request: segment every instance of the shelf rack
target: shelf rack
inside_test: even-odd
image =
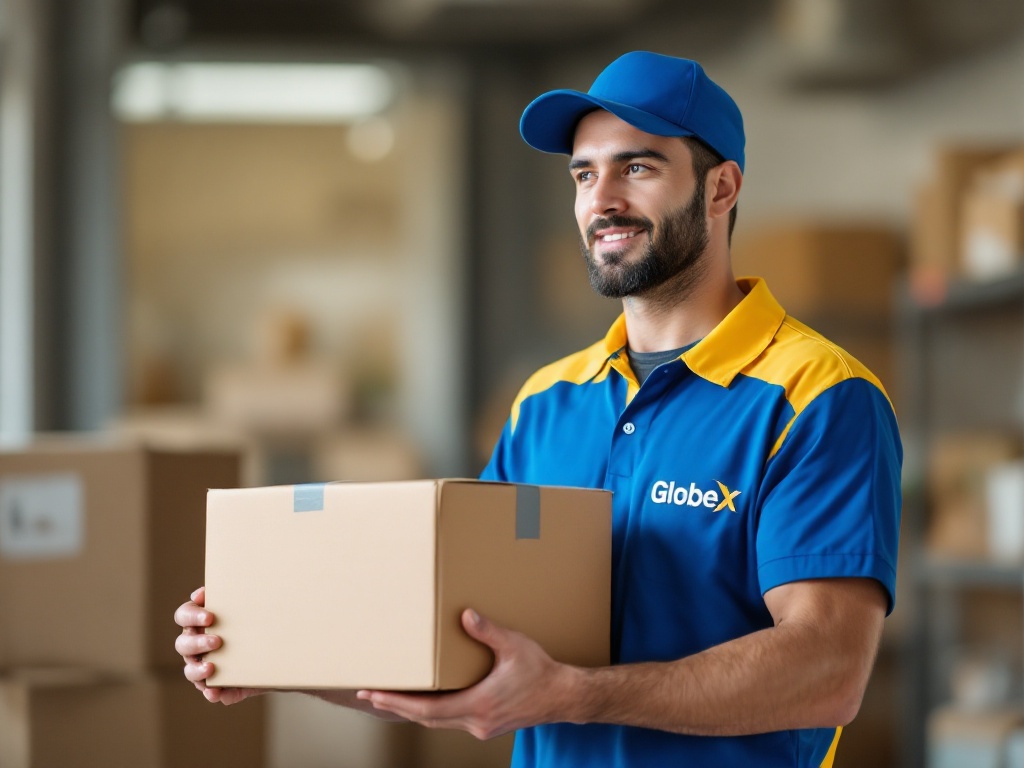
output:
[[[1009,590],[1024,595],[1024,564],[952,559],[931,554],[925,549],[927,513],[926,467],[929,446],[938,434],[975,429],[1016,430],[1024,437],[1024,270],[999,279],[982,282],[954,281],[945,286],[937,300],[923,303],[915,299],[908,283],[897,291],[898,412],[905,449],[901,585],[903,608],[910,613],[906,638],[902,642],[907,710],[903,763],[908,768],[925,768],[927,755],[926,727],[930,711],[948,698],[948,645],[962,630],[961,601],[973,590]],[[1019,647],[1024,655],[1024,637]]]

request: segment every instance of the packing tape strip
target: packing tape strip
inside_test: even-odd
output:
[[[310,484],[299,484],[294,486],[293,507],[293,512],[297,513],[301,512],[322,511],[324,508],[324,490],[326,483],[312,483]]]
[[[516,484],[516,539],[540,539],[540,513],[541,503],[539,486]]]

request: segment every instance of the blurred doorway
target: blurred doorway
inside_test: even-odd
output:
[[[464,156],[460,81],[454,69],[441,64],[412,68],[386,61],[378,67],[377,87],[387,92],[362,114],[303,114],[294,82],[279,99],[292,112],[269,113],[257,78],[234,87],[254,89],[248,114],[245,98],[198,96],[186,104],[183,81],[156,83],[156,91],[129,104],[126,69],[113,96],[120,119],[126,295],[126,398],[134,409],[177,404],[209,406],[211,378],[228,366],[273,364],[297,357],[331,368],[338,382],[340,403],[334,416],[345,426],[385,425],[406,431],[421,449],[429,475],[461,474],[465,472],[462,311]],[[271,81],[279,69],[260,67]],[[320,94],[315,83],[309,89],[314,102]],[[310,397],[295,396],[309,411]]]

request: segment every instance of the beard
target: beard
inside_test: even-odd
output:
[[[639,217],[614,216],[596,220],[587,228],[586,239],[580,236],[580,249],[585,260],[591,285],[598,294],[611,298],[623,298],[627,296],[641,296],[678,277],[681,289],[687,288],[699,276],[695,266],[699,264],[708,244],[708,234],[704,208],[704,192],[702,184],[698,184],[689,202],[684,206],[666,215],[657,230],[650,219]],[[625,250],[605,254],[602,264],[598,264],[587,244],[595,238],[596,231],[611,227],[628,227],[639,228],[648,233],[648,242],[639,258],[629,263]]]

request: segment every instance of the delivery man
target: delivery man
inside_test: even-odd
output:
[[[731,97],[692,60],[634,51],[610,63],[587,93],[563,90],[543,94],[526,108],[519,125],[525,142],[542,151],[568,155],[582,253],[595,290],[622,300],[623,313],[601,342],[538,371],[522,388],[482,479],[603,488],[613,491],[612,666],[587,670],[558,663],[531,639],[467,609],[462,618],[466,633],[493,649],[494,667],[482,682],[459,692],[416,694],[381,691],[319,692],[327,700],[432,727],[463,729],[482,739],[517,730],[513,767],[831,766],[841,730],[858,712],[880,640],[884,617],[894,608],[902,451],[893,410],[880,382],[857,360],[784,312],[761,279],[733,277],[729,241],[743,179],[745,138],[740,111]],[[219,646],[201,590],[176,612],[186,676],[212,700],[231,704],[257,691],[205,687],[213,665],[202,654]],[[268,621],[287,621],[287,606],[268,606]]]

